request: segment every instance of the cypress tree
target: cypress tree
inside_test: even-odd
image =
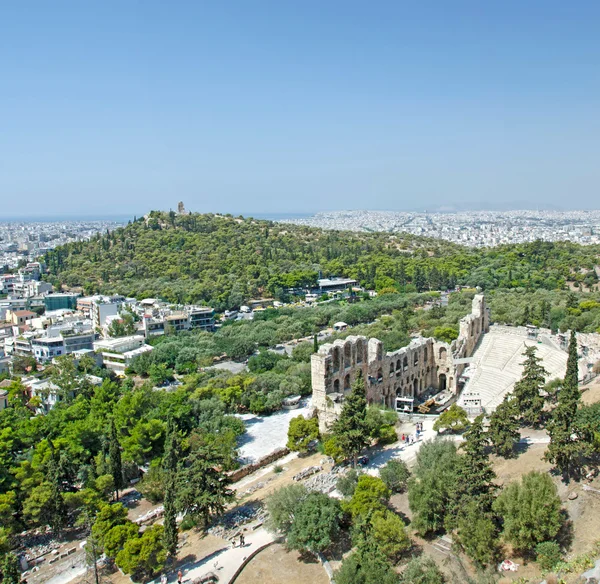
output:
[[[48,468],[48,477],[50,482],[52,495],[48,505],[47,512],[48,522],[53,531],[57,534],[64,526],[67,512],[62,492],[63,488],[59,467],[58,456],[50,441],[50,447],[51,453]]]
[[[492,508],[497,488],[493,481],[496,477],[486,452],[488,438],[483,428],[483,415],[479,415],[464,434],[465,439],[460,448],[465,452],[459,459],[456,482],[450,499],[450,509],[445,522],[447,529],[456,529],[456,541],[473,560],[480,564],[487,564],[493,562],[496,552],[497,520]]]
[[[353,458],[353,465],[356,466],[358,454],[370,443],[366,421],[366,407],[365,382],[360,369],[352,386],[352,390],[349,395],[345,398],[340,416],[333,426],[333,433],[336,439],[338,445],[345,455]]]
[[[578,384],[578,364],[577,341],[575,331],[571,331],[566,372],[562,387],[558,394],[558,403],[552,413],[547,428],[550,440],[545,456],[546,460],[554,464],[566,480],[573,475],[577,475],[579,471],[579,458],[585,449],[585,445],[579,438],[579,433],[576,422],[578,408],[581,396]]]
[[[119,490],[124,487],[124,482],[122,468],[121,449],[114,420],[111,420],[109,436],[109,465],[110,473],[113,477],[115,490],[115,499],[118,500],[119,496]]]
[[[497,488],[493,481],[496,477],[486,452],[488,438],[483,429],[483,414],[480,414],[464,434],[464,441],[460,447],[463,451],[457,470],[457,479],[452,497],[452,510],[448,522],[452,525],[460,514],[462,508],[465,508],[467,503],[475,502],[483,513],[491,510],[494,499],[494,494]]]
[[[313,352],[316,353],[318,352],[319,345],[318,344],[318,339],[317,334],[314,334],[313,339]]]
[[[510,458],[514,453],[514,446],[520,439],[517,404],[515,399],[511,396],[507,395],[503,401],[491,415],[488,431],[489,440],[496,454],[505,458]]]
[[[536,356],[536,349],[534,345],[526,348],[523,354],[526,358],[523,373],[521,379],[514,385],[513,395],[517,402],[518,409],[521,413],[523,421],[530,426],[539,423],[544,403],[544,399],[540,393],[544,386],[546,377],[548,373],[541,364],[541,359]]]
[[[177,474],[179,459],[180,446],[176,426],[170,421],[167,435],[163,460],[163,466],[166,476],[164,503],[164,542],[169,558],[174,559],[177,553],[178,533],[176,520],[177,512],[176,508],[177,482]]]

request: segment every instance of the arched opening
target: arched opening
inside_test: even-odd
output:
[[[471,322],[470,327],[470,335],[473,336],[474,332],[474,324],[475,323]]]
[[[447,382],[446,375],[444,374],[440,374],[438,380],[438,387],[439,391],[443,391],[446,390],[447,386]]]
[[[340,384],[338,379],[336,379],[335,381],[334,379],[333,389],[335,393],[339,393],[340,388]]]
[[[333,369],[334,373],[338,372],[340,367],[340,352],[338,347],[334,347],[332,355],[333,363]]]
[[[377,373],[377,381],[380,382],[383,380],[383,376],[382,369],[379,369]]]
[[[344,346],[344,364],[345,368],[349,368],[351,365],[351,344],[347,342]]]
[[[428,350],[426,346],[424,349],[424,361],[427,362],[428,356]]]
[[[414,366],[417,366],[419,362],[419,356],[418,352],[415,352],[414,356],[414,360],[413,362]]]
[[[415,379],[413,385],[413,395],[418,395],[419,391],[419,380],[417,379]]]
[[[356,345],[356,362],[358,363],[362,363],[363,359],[363,352],[364,350],[362,341],[358,341]]]
[[[350,376],[351,375],[347,374],[344,379],[344,390],[349,390],[350,388]]]
[[[405,372],[408,368],[408,360],[406,356],[405,356],[403,360],[403,369]]]
[[[394,375],[395,371],[394,363],[392,361],[390,364],[390,369],[389,376],[392,377]]]
[[[440,347],[439,352],[439,359],[441,360],[445,360],[446,358],[447,351],[445,347]]]

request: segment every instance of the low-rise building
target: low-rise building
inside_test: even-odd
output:
[[[153,350],[152,346],[145,344],[145,338],[140,335],[134,335],[132,336],[101,340],[94,343],[94,350],[102,355],[103,363],[105,367],[114,371],[120,375],[124,375],[125,371],[133,359],[140,355]]]
[[[78,294],[70,293],[51,293],[53,294],[48,294],[44,297],[45,307],[47,311],[50,311],[62,309],[76,309]]]

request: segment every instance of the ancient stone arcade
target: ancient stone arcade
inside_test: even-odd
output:
[[[368,339],[363,336],[351,336],[320,347],[318,353],[312,355],[311,362],[313,405],[317,410],[321,432],[327,431],[340,413],[344,397],[350,390],[360,370],[366,382],[367,403],[377,403],[402,411],[412,411],[414,402],[424,395],[447,390],[453,393],[458,393],[459,380],[465,364],[460,362],[471,355],[482,333],[489,331],[489,309],[485,306],[484,295],[474,296],[471,313],[461,320],[458,338],[450,344],[423,337],[413,339],[408,346],[392,352],[385,352],[383,343],[375,338]]]

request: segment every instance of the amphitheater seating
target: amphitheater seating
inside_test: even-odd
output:
[[[458,405],[464,405],[465,402],[478,396],[481,401],[481,406],[488,412],[494,409],[512,389],[516,381],[520,379],[522,373],[524,360],[523,353],[527,346],[536,346],[537,354],[542,360],[543,365],[549,373],[547,380],[563,376],[566,368],[567,353],[548,344],[539,344],[516,332],[496,331],[492,327],[489,333],[483,336],[473,355],[475,370],[466,384],[458,400]]]

